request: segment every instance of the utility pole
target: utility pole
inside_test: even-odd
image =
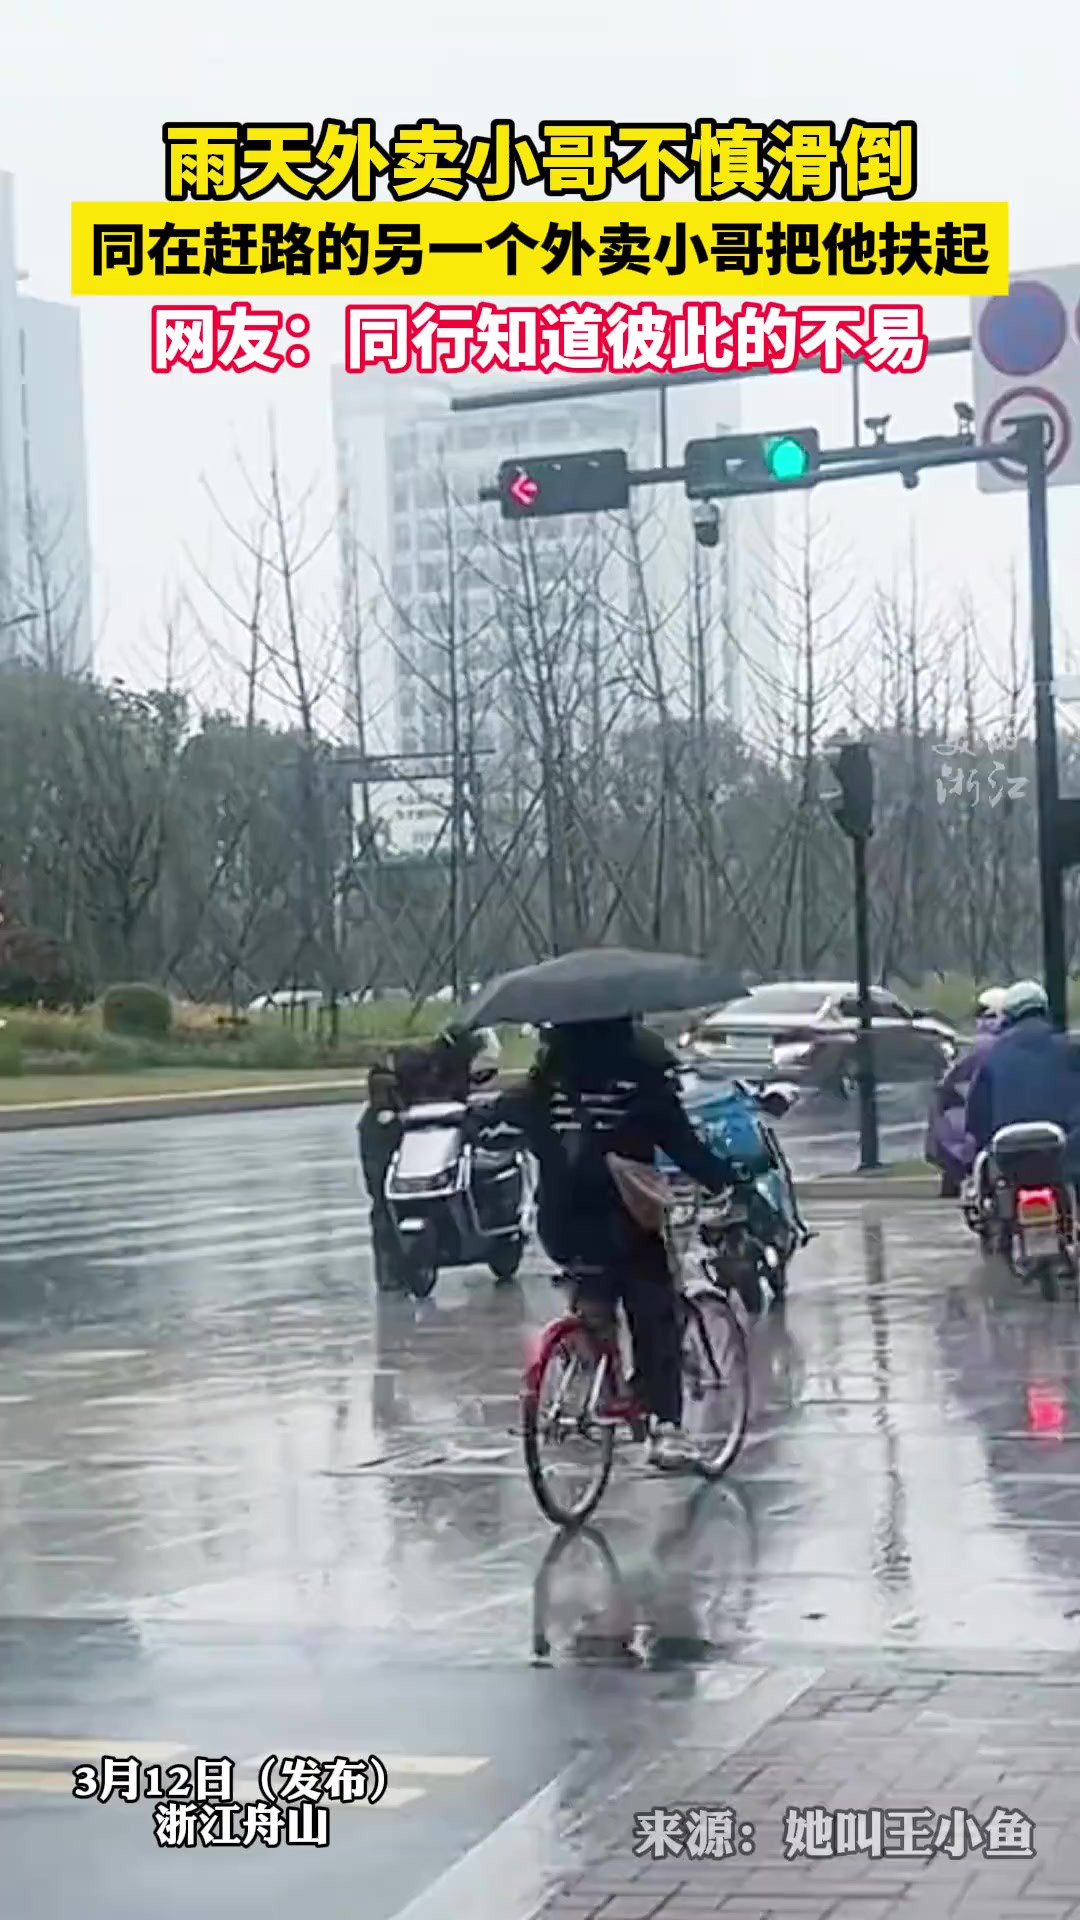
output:
[[[866,839],[860,837],[853,839],[854,911],[859,1020],[857,1047],[857,1076],[859,1104],[860,1170],[877,1170],[880,1166],[876,1077],[873,1052],[872,1009],[870,994],[870,955]]]
[[[1062,859],[1058,831],[1060,805],[1049,576],[1046,429],[1045,417],[1037,414],[1016,421],[1015,428],[1027,461],[1031,623],[1035,717],[1035,742],[1039,864],[1042,913],[1044,979],[1053,1023],[1060,1030],[1067,1029],[1067,971]]]
[[[876,1076],[873,1043],[867,867],[867,843],[873,832],[873,771],[869,748],[864,744],[842,743],[830,754],[830,764],[839,784],[837,792],[831,796],[834,819],[852,843],[854,890],[854,922],[858,1007],[858,1031],[856,1043],[856,1073],[859,1103],[860,1171],[871,1171],[880,1169]]]
[[[709,815],[709,679],[707,651],[706,600],[707,590],[701,546],[695,541],[692,551],[693,585],[692,642],[692,707],[695,741],[698,820],[697,879],[697,917],[698,951],[705,957],[710,950],[710,865],[711,839]]]

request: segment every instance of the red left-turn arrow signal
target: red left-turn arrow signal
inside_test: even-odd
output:
[[[538,484],[524,469],[520,469],[511,482],[507,490],[510,496],[519,507],[526,508],[532,505],[540,491]]]

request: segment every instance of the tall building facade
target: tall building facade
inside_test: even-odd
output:
[[[93,662],[92,573],[80,321],[74,305],[31,297],[20,288],[14,229],[14,183],[10,175],[0,173],[0,659],[19,653],[70,671],[87,671]]]
[[[332,396],[342,510],[343,561],[353,620],[361,635],[368,753],[435,752],[446,749],[446,676],[463,635],[489,660],[492,647],[513,645],[511,595],[500,595],[498,543],[482,538],[484,525],[498,533],[497,508],[478,504],[478,493],[507,458],[616,446],[626,448],[632,468],[656,466],[661,458],[659,401],[656,392],[629,392],[454,414],[449,399],[473,389],[491,394],[497,375],[474,381],[373,371],[355,376],[334,369]],[[748,707],[748,663],[768,653],[767,567],[752,560],[767,550],[768,501],[728,503],[717,548],[695,548],[689,510],[680,489],[667,487],[636,499],[647,506],[638,557],[606,568],[605,585],[616,621],[633,622],[642,582],[658,627],[658,650],[668,693],[687,692],[694,669],[686,639],[690,626],[705,636],[710,709],[739,722]],[[666,397],[669,458],[677,461],[686,440],[737,427],[736,386],[671,388]],[[530,522],[533,577],[538,594],[565,574],[570,549],[583,576],[598,565],[587,518]],[[490,726],[513,724],[504,703],[487,702]]]

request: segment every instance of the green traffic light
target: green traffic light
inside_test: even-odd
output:
[[[771,476],[777,481],[794,480],[807,474],[810,463],[806,447],[799,441],[786,436],[768,442],[766,450],[767,464]]]

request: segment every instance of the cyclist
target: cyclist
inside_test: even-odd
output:
[[[634,1390],[651,1422],[647,1459],[659,1469],[677,1470],[694,1465],[694,1447],[682,1427],[681,1338],[676,1297],[662,1237],[641,1227],[625,1207],[606,1159],[610,1153],[651,1170],[659,1149],[699,1186],[719,1195],[738,1183],[735,1165],[711,1152],[695,1131],[680,1101],[677,1063],[657,1036],[627,1018],[546,1028],[537,1060],[524,1086],[474,1110],[473,1127],[486,1142],[505,1132],[523,1135],[539,1166],[537,1234],[550,1258],[562,1268],[586,1267],[598,1270],[588,1292],[611,1309],[621,1300],[627,1315],[634,1351]]]

